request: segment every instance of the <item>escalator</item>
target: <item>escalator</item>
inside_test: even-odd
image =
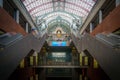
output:
[[[28,36],[22,36],[18,39],[17,40],[15,39],[10,38],[11,40],[15,40],[10,43],[8,44],[10,45],[7,44],[3,47],[2,48],[0,51],[0,76],[1,80],[7,80],[7,79],[16,68],[19,64],[22,59],[32,50],[34,50],[38,52],[39,52],[44,43],[47,36],[46,33],[43,37],[39,38],[38,38],[31,34],[26,35]]]
[[[79,37],[75,37],[73,34],[72,37],[73,41],[79,52],[87,50],[90,54],[92,56],[97,60],[99,64],[105,72],[110,78],[112,80],[119,80],[120,78],[119,76],[120,72],[119,67],[120,69],[120,63],[119,65],[120,59],[120,51],[119,44],[118,42],[120,42],[120,38],[118,41],[117,44],[118,45],[114,44],[116,45],[112,45],[117,42],[114,42],[117,41],[117,40],[111,41],[114,40],[109,38],[109,40],[107,36],[105,39],[105,36],[103,37],[99,35],[98,35],[95,37],[92,36],[88,34],[85,34],[85,35],[78,38]]]

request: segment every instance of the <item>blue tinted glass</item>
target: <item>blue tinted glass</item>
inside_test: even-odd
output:
[[[66,46],[66,42],[64,41],[65,42],[61,42],[53,41],[51,44],[51,46]]]

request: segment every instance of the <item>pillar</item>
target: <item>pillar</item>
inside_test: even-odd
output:
[[[38,54],[39,53],[35,52],[33,54],[33,65],[36,66],[37,66],[38,62]]]
[[[15,13],[14,19],[15,19],[18,24],[19,24],[19,14],[20,14],[19,10],[16,10]]]
[[[116,0],[116,7],[120,4],[120,0]]]
[[[99,10],[99,25],[102,21],[102,10]]]
[[[0,7],[3,7],[3,0],[0,0]]]
[[[90,26],[90,34],[93,30],[93,23],[91,21]]]
[[[26,21],[26,31],[28,34],[28,23]]]

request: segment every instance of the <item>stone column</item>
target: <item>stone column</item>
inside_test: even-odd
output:
[[[28,29],[29,25],[28,27],[28,22],[26,22],[26,31],[28,34]]]
[[[15,12],[15,16],[14,17],[17,23],[19,24],[19,14],[20,14],[19,10],[16,10]]]
[[[0,7],[3,7],[3,0],[0,0]]]
[[[116,0],[116,7],[120,4],[120,0]]]
[[[90,26],[90,34],[93,30],[93,23],[91,21]]]
[[[102,10],[99,10],[99,25],[102,21]]]

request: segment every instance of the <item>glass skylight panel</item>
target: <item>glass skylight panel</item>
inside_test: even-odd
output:
[[[61,17],[70,23],[72,23],[72,19],[67,18],[69,17],[62,16]]]
[[[62,16],[70,18],[68,19],[73,19],[73,17],[65,13],[60,12],[56,12],[54,13],[53,13],[45,17],[44,19],[47,19],[54,16]]]
[[[69,8],[65,8],[66,13],[67,12],[71,12],[70,13],[72,12]]]
[[[54,2],[54,6],[58,6],[58,2]]]
[[[31,7],[26,7],[27,10],[31,9],[29,8]]]
[[[51,19],[52,20],[51,16],[52,17],[57,16],[61,16],[61,17],[69,22],[71,22],[72,18],[73,19],[73,15],[74,16],[77,17],[79,16],[85,18],[86,18],[89,13],[96,2],[97,0],[96,1],[92,0],[58,0],[60,1],[56,0],[25,0],[23,1],[21,0],[26,7],[26,8],[30,14],[32,18],[39,17],[36,19],[40,19],[43,18],[39,16],[44,16],[45,14],[49,13],[51,13],[46,16],[47,17],[42,17],[45,18],[47,21],[47,19]],[[55,11],[64,11],[62,12],[53,12]],[[72,16],[68,14],[72,14]]]
[[[73,13],[74,13],[75,15],[76,11],[80,12],[82,11],[77,11],[80,9],[78,7],[68,4],[66,4],[65,9],[65,11]],[[69,7],[68,8],[68,6],[69,6]],[[69,8],[69,11],[68,10]]]
[[[63,23],[66,23],[68,25],[70,24],[65,20],[60,21]]]
[[[32,14],[36,14],[42,13],[40,14],[41,16],[43,11],[44,12],[46,13],[47,12],[53,11],[51,5],[48,5],[48,7],[44,7],[44,6],[39,9],[40,8],[36,9],[36,12],[34,9],[34,13],[32,10]],[[49,6],[50,6],[50,7],[49,8]]]
[[[28,1],[26,0],[23,2],[25,6],[28,4]]]
[[[63,7],[59,7],[59,9],[61,12],[64,8]]]
[[[63,6],[65,4],[62,2],[60,2],[60,5]]]
[[[90,3],[89,4],[93,6],[95,2],[92,0],[85,0]]]
[[[92,0],[80,0],[82,1],[78,0],[79,1],[75,0],[77,1],[73,0],[66,0],[65,9],[65,11],[73,13],[73,14],[77,14],[79,16],[87,16],[91,9],[93,4],[96,3]],[[67,10],[66,8],[67,6]],[[69,11],[68,10],[69,7]],[[71,9],[71,10],[70,11],[70,9]],[[76,11],[77,11],[77,12],[76,13]]]
[[[54,20],[58,17],[56,16],[52,17],[51,17],[46,20],[46,24],[47,24],[53,20]]]
[[[33,15],[33,12],[32,11],[36,12],[34,10],[38,9],[41,10],[42,9],[43,10],[45,8],[50,7],[45,5],[53,4],[49,2],[52,0],[47,1],[49,0],[44,0],[44,2],[41,0],[36,0],[38,1],[34,0],[34,2],[30,1],[33,3],[29,3],[31,4],[27,3],[28,4],[30,5],[26,6],[27,10],[30,12],[32,12]],[[27,1],[28,0],[26,0],[26,1]],[[27,7],[28,7],[29,8],[27,8]]]
[[[33,9],[35,7],[35,3],[32,3],[31,6]]]
[[[32,6],[34,1],[30,2],[26,2],[28,3],[24,6],[29,7],[34,8]],[[26,1],[27,1],[28,0],[26,0]]]
[[[63,19],[69,22],[69,23],[73,23],[72,22],[73,17],[72,17],[67,14],[60,12],[58,12],[51,14],[43,19],[47,20],[47,22],[48,24],[50,20],[55,19],[59,16]]]
[[[70,12],[70,13],[78,15],[78,16],[83,15],[85,14],[83,12],[76,10],[78,9],[67,8],[66,6],[65,10],[66,12]],[[79,13],[81,15],[76,14]]]
[[[36,1],[34,0],[28,0],[29,2],[30,3]]]

